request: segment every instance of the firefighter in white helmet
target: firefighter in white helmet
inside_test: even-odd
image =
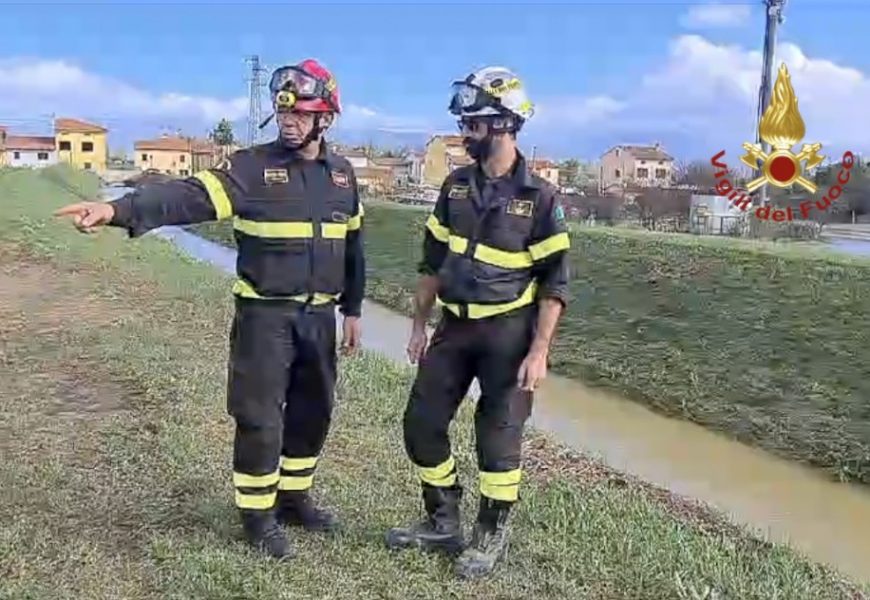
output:
[[[487,67],[454,84],[450,112],[457,117],[472,164],[455,170],[447,177],[426,227],[413,326],[408,349],[409,360],[420,364],[403,419],[406,451],[418,469],[426,518],[415,525],[390,530],[386,541],[391,548],[415,547],[459,553],[455,571],[463,578],[489,574],[507,547],[507,519],[519,493],[522,431],[531,411],[533,391],[546,374],[549,345],[567,298],[567,253],[569,242],[564,216],[553,186],[530,172],[516,145],[516,135],[534,111],[521,80],[507,68]],[[458,509],[462,493],[448,436],[449,426],[474,377],[482,387],[475,414],[480,502],[472,539],[466,548]],[[437,298],[443,306],[442,317],[429,347],[425,326]]]

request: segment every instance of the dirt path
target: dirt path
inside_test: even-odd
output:
[[[131,502],[112,493],[117,472],[108,466],[116,460],[108,434],[130,420],[137,397],[135,389],[100,372],[99,361],[87,349],[68,344],[68,332],[75,323],[101,327],[114,325],[123,317],[117,305],[98,295],[89,285],[92,279],[39,262],[12,246],[1,246],[0,259],[0,379],[4,382],[0,396],[0,481],[3,488],[0,521],[13,524],[0,535],[0,579],[52,581],[52,570],[75,574],[74,579],[58,585],[57,596],[98,597],[108,590],[120,597],[147,587],[148,572],[141,568],[141,554],[123,526]],[[44,551],[59,540],[63,543],[54,553]]]

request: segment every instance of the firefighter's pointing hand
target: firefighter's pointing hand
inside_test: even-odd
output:
[[[62,207],[53,214],[56,216],[72,216],[75,227],[80,231],[86,233],[92,233],[99,227],[108,224],[112,219],[114,215],[114,208],[110,203],[104,202],[81,202]]]

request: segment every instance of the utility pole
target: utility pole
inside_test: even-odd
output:
[[[766,154],[770,153],[771,148],[760,136],[759,127],[761,119],[770,102],[772,92],[773,64],[775,53],[777,26],[783,23],[783,11],[786,0],[763,0],[766,8],[766,24],[763,54],[763,65],[756,122],[756,142],[761,145],[762,149]],[[760,205],[764,206],[768,204],[767,184],[761,187],[760,200]],[[762,174],[760,167],[756,171],[756,177]]]
[[[262,76],[266,69],[260,64],[259,55],[254,55],[246,58],[246,63],[251,64],[251,72],[248,80],[249,86],[249,111],[247,127],[247,145],[250,147],[259,141],[259,126],[262,121],[261,94],[260,91],[265,84]]]

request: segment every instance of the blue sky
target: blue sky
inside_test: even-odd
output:
[[[5,28],[0,39],[0,123],[15,129],[44,129],[52,113],[100,120],[111,127],[113,148],[169,128],[200,135],[221,114],[239,121],[237,133],[244,136],[246,55],[257,53],[269,68],[311,56],[321,59],[338,77],[346,110],[333,137],[355,140],[422,142],[432,133],[453,130],[453,120],[445,111],[449,82],[484,64],[502,64],[518,71],[539,110],[523,134],[522,145],[545,156],[594,158],[615,143],[659,141],[680,158],[705,158],[726,147],[736,163],[740,142],[752,137],[764,23],[760,1],[709,8],[705,2],[615,2],[537,3],[370,3],[354,2],[293,5],[273,3],[183,2],[0,3]],[[870,131],[870,118],[862,113],[870,100],[870,54],[863,39],[870,22],[870,2],[831,0],[790,0],[781,32],[778,59],[787,62],[807,125],[807,133],[838,152],[847,147],[861,152]]]

